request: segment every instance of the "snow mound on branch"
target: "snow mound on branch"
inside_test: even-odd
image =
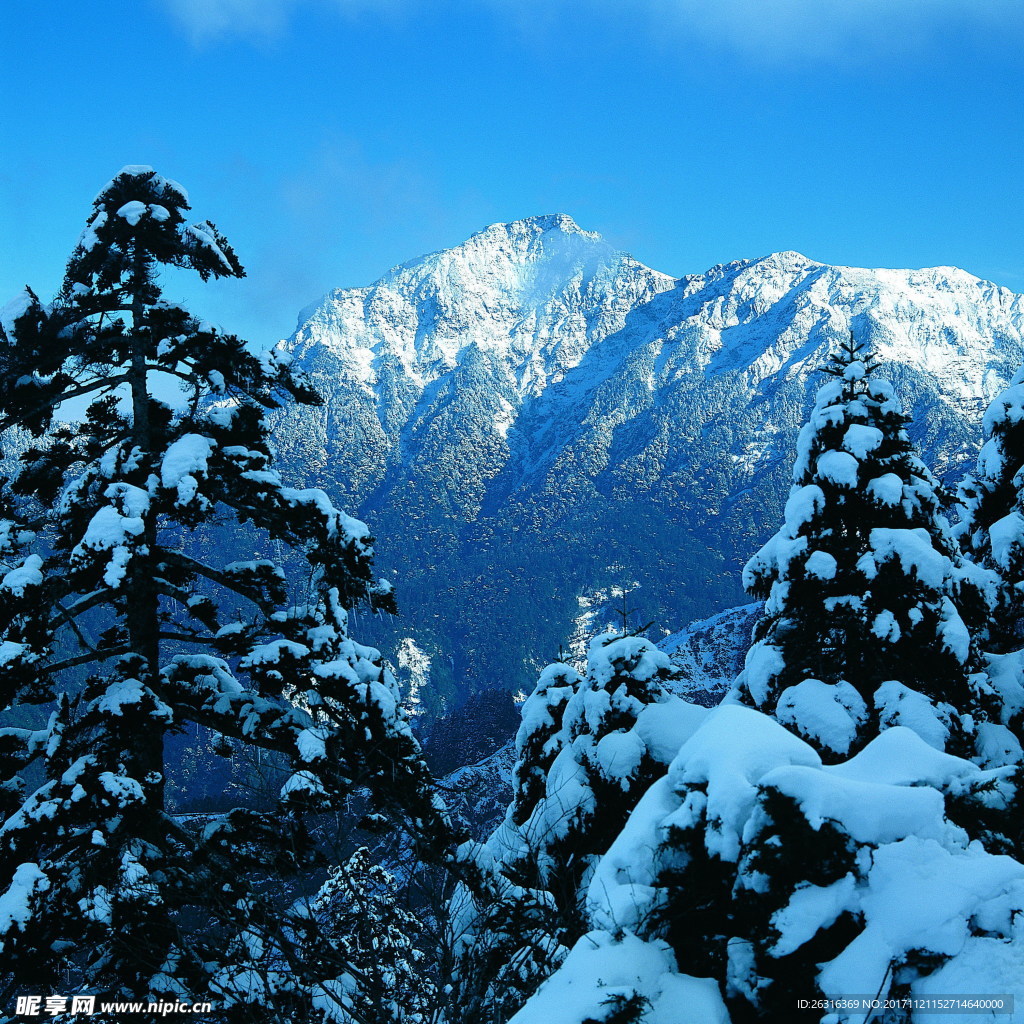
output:
[[[33,296],[26,287],[0,308],[0,328],[10,336],[14,333],[14,323],[30,309],[33,303]]]
[[[172,443],[166,451],[161,463],[161,485],[166,488],[176,488],[178,492],[178,504],[185,505],[194,498],[198,489],[198,482],[196,477],[207,473],[209,459],[216,447],[215,441],[198,434],[186,434]]]
[[[687,829],[702,828],[708,852],[736,864],[738,887],[763,894],[768,879],[750,870],[750,854],[779,795],[790,800],[812,831],[830,827],[857,851],[851,870],[827,886],[801,882],[771,918],[777,937],[765,947],[770,958],[790,956],[845,913],[857,927],[853,938],[821,968],[817,983],[827,997],[887,991],[891,965],[900,965],[913,994],[1014,993],[1024,987],[1024,864],[1010,857],[990,854],[945,816],[946,795],[978,791],[1003,800],[1012,789],[1011,768],[983,771],[971,762],[937,750],[909,728],[894,727],[883,732],[854,757],[841,764],[822,767],[814,751],[759,712],[727,704],[711,711],[703,724],[680,751],[668,774],[649,789],[595,872],[588,892],[588,914],[596,932],[586,938],[607,949],[606,933],[622,936],[623,957],[632,938],[646,939],[650,956],[661,944],[650,934],[667,897],[659,882],[662,867],[678,864],[685,851],[674,846]],[[737,934],[729,940],[730,977],[751,976],[753,944],[765,942],[766,936]],[[559,991],[569,1007],[573,972],[557,983],[561,970],[526,1010],[555,1012],[548,995]],[[591,976],[589,995],[598,996],[598,973]],[[757,1000],[756,977],[746,997]],[[839,1014],[837,1023],[861,1019]],[[981,963],[986,952],[992,956],[990,967]],[[540,1020],[523,1012],[522,1022]]]
[[[779,722],[840,754],[848,752],[857,735],[858,729],[867,719],[867,710],[864,700],[850,683],[842,681],[836,684],[828,684],[816,679],[807,679],[782,691],[775,714]]]
[[[859,460],[863,460],[881,444],[883,440],[882,431],[876,427],[862,424],[851,424],[846,431],[843,441],[843,448]]]
[[[581,939],[573,948],[562,966],[512,1019],[509,1024],[580,1024],[588,1020],[603,1020],[618,1002],[633,999],[645,1001],[647,1010],[642,1019],[649,1024],[728,1024],[729,1016],[717,986],[712,980],[678,974],[671,949],[661,941],[646,942],[632,935],[624,935],[619,941],[606,932],[593,932]]]
[[[936,550],[926,530],[922,528],[904,529],[874,528],[870,534],[870,545],[877,563],[881,563],[889,559],[898,560],[905,573],[915,575],[926,587],[937,588],[942,586],[949,569],[949,559]]]
[[[38,555],[32,554],[25,559],[22,565],[6,573],[2,581],[3,588],[18,597],[23,597],[26,589],[29,587],[41,585],[43,581],[42,566],[42,558]]]
[[[50,880],[35,863],[26,862],[19,865],[15,871],[11,884],[0,898],[0,936],[4,936],[13,930],[22,930],[32,917],[31,900],[35,894],[49,890]],[[4,944],[0,939],[0,951]]]
[[[818,475],[840,486],[854,488],[857,483],[858,460],[847,451],[825,451],[816,461]]]
[[[123,218],[132,226],[137,226],[142,217],[147,211],[147,205],[137,200],[133,200],[125,204],[117,210],[117,215]]]
[[[879,721],[882,728],[894,726],[906,726],[938,750],[943,750],[949,736],[951,708],[947,705],[937,705],[924,695],[895,679],[882,684],[875,693],[874,702],[879,714]]]
[[[145,529],[143,518],[149,507],[149,495],[140,488],[130,484],[121,482],[112,484],[106,491],[106,496],[116,503],[99,509],[93,516],[82,539],[72,552],[72,560],[84,561],[88,557],[87,552],[110,552],[110,557],[103,578],[108,587],[117,588],[125,578],[133,547],[132,541],[141,536]]]
[[[743,826],[755,801],[757,782],[772,769],[793,764],[820,768],[822,760],[814,750],[772,719],[754,710],[736,705],[726,705],[712,710],[702,726],[680,750],[669,770],[669,783],[676,791],[702,789],[706,801],[700,809],[706,811],[708,826],[706,841],[708,851],[732,862],[738,857]],[[682,827],[694,824],[699,809],[695,805],[682,807],[672,822]]]
[[[892,963],[919,951],[952,958],[947,965],[947,978],[969,983],[969,987],[943,991],[947,994],[979,993],[977,979],[969,977],[958,957],[966,952],[971,963],[976,959],[978,935],[972,936],[971,924],[1005,931],[1011,919],[1024,913],[1024,865],[1009,857],[990,855],[977,846],[949,849],[935,839],[910,836],[875,850],[870,869],[852,904],[864,919],[864,929],[838,957],[824,965],[818,981],[825,994],[837,997],[854,992],[878,992]],[[1005,950],[1015,945],[1016,968],[1009,992],[1020,991],[1024,980],[1023,935],[1006,936],[995,945]],[[935,991],[934,978],[928,987]]]

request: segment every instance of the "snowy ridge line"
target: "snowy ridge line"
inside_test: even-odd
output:
[[[619,563],[639,585],[645,618],[668,623],[698,620],[744,600],[730,565],[741,564],[774,528],[798,429],[816,390],[817,369],[850,329],[871,342],[896,391],[914,411],[913,438],[938,476],[955,483],[972,459],[980,439],[979,414],[1024,358],[1024,298],[962,272],[873,270],[828,266],[792,252],[732,262],[680,279],[660,274],[559,217],[539,217],[489,227],[462,244],[401,265],[368,287],[337,290],[305,312],[295,333],[278,347],[310,374],[325,395],[325,406],[274,423],[283,462],[299,473],[328,479],[354,513],[379,529],[378,558],[409,584],[408,613],[436,623],[433,637],[416,639],[427,656],[451,658],[457,679],[469,669],[525,690],[534,683],[526,666],[539,650],[554,650],[579,613],[563,590],[569,564],[581,593],[596,593],[615,583],[605,569]],[[559,594],[560,602],[541,623],[512,587],[503,645],[489,638],[491,601],[475,581],[498,578],[512,566],[527,567],[540,592]],[[454,599],[443,608],[425,584],[436,572],[449,579]],[[408,527],[415,543],[399,545],[390,539]],[[537,558],[555,536],[559,558]],[[589,538],[604,537],[606,551],[597,557]],[[657,584],[665,577],[679,581],[673,595]],[[628,541],[641,524],[646,541],[639,546]]]

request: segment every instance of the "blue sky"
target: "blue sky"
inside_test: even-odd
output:
[[[562,211],[655,268],[672,274],[697,273],[716,263],[792,248],[825,262],[872,266],[954,265],[1024,292],[1024,4],[1013,0],[428,0],[16,0],[4,10],[5,54],[0,73],[0,233],[0,300],[28,282],[45,297],[53,293],[96,191],[125,163],[148,163],[188,188],[197,217],[213,219],[233,243],[250,274],[246,281],[197,286],[175,279],[168,290],[200,313],[264,345],[290,332],[298,310],[331,288],[369,283],[395,263],[456,243],[488,223]]]

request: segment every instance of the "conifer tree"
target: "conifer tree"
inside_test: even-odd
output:
[[[990,404],[983,419],[984,442],[975,471],[960,484],[959,493],[964,513],[954,530],[964,554],[976,564],[994,571],[999,585],[987,625],[984,645],[986,649],[1000,654],[1024,646],[1024,511],[1021,504],[1021,489],[1024,483],[1019,475],[1024,466],[1024,369],[1021,369],[1002,392]]]
[[[190,222],[185,190],[146,167],[126,167],[99,193],[57,299],[48,307],[27,291],[0,338],[0,427],[20,426],[39,439],[22,455],[22,471],[4,488],[0,548],[5,567],[0,605],[0,703],[7,709],[56,707],[45,726],[0,731],[0,767],[6,818],[0,829],[0,1000],[14,990],[60,991],[67,979],[102,998],[213,1000],[228,1020],[310,1020],[312,994],[324,980],[293,952],[316,931],[313,917],[271,900],[263,881],[310,868],[319,857],[305,825],[307,813],[331,809],[357,788],[368,787],[380,809],[401,817],[423,844],[450,844],[452,837],[379,653],[349,637],[348,608],[393,609],[391,588],[372,574],[372,539],[364,525],[335,508],[323,490],[288,488],[274,469],[265,412],[288,400],[314,404],[319,398],[289,367],[282,352],[253,356],[241,341],[162,298],[157,272],[167,265],[195,272],[203,280],[244,275],[236,255],[212,222]],[[224,756],[248,747],[276,752],[290,766],[273,811],[231,810],[196,831],[166,811],[164,740],[189,722],[214,730]],[[268,557],[226,562],[202,554],[191,539],[213,524],[247,531],[253,545],[292,547],[306,562],[305,586],[290,593],[281,567]],[[24,796],[20,775],[29,763],[38,764],[43,783]],[[153,393],[159,382],[177,381],[182,395],[173,405]],[[72,399],[88,403],[83,415],[63,420],[57,410]]]
[[[934,746],[963,754],[973,751],[975,724],[996,709],[996,698],[981,672],[980,655],[961,610],[981,605],[977,578],[962,566],[944,512],[950,500],[917,455],[905,429],[908,423],[888,382],[876,376],[874,358],[850,336],[826,370],[834,379],[821,388],[809,421],[801,431],[783,528],[746,565],[743,580],[749,593],[767,600],[736,689],[739,700],[772,714],[831,758],[852,753],[885,726],[908,725]]]
[[[438,990],[426,972],[426,956],[414,940],[423,927],[418,919],[398,903],[395,877],[371,859],[370,851],[362,846],[342,865],[334,869],[312,903],[312,911],[323,923],[317,937],[319,945],[313,954],[343,969],[349,977],[346,983],[331,985],[315,1000],[326,1022],[373,1024],[428,1024],[438,1003]]]
[[[505,1020],[555,968],[587,929],[584,911],[586,887],[594,864],[610,845],[647,787],[665,771],[665,764],[649,748],[636,724],[645,709],[670,700],[665,685],[679,674],[666,655],[642,636],[605,633],[591,641],[584,677],[562,662],[547,666],[523,709],[523,724],[517,736],[516,793],[506,818],[485,844],[482,859],[495,865],[490,891],[474,900],[462,889],[452,903],[460,933],[457,952],[463,1004],[474,1007],[465,1020]]]
[[[552,897],[540,888],[535,853],[526,842],[521,829],[545,797],[548,770],[567,742],[562,722],[567,704],[584,682],[576,670],[560,660],[544,668],[533,692],[521,706],[522,721],[514,740],[517,758],[513,773],[513,799],[505,817],[478,855],[494,866],[487,892],[475,898],[463,885],[456,890],[449,908],[457,979],[450,1016],[461,1022],[505,1021],[559,963],[566,952],[559,941]]]
[[[520,827],[525,847],[517,863],[530,865],[536,873],[536,885],[551,894],[556,908],[560,942],[571,946],[584,932],[583,899],[592,866],[610,845],[648,785],[665,772],[665,765],[652,754],[636,727],[640,715],[648,706],[668,700],[667,683],[679,674],[666,655],[641,636],[604,633],[591,641],[585,677],[569,698],[563,711],[561,748],[547,772],[544,794]],[[507,866],[514,878],[517,860]]]
[[[566,739],[563,727],[566,708],[573,696],[583,684],[583,679],[573,667],[563,662],[555,662],[543,670],[533,692],[521,706],[522,721],[515,740],[517,758],[513,775],[513,801],[509,810],[510,818],[515,825],[520,826],[526,822],[544,796],[548,773],[555,759],[565,745]]]

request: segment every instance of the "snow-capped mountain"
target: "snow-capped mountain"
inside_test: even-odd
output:
[[[369,287],[337,290],[301,313],[296,333],[282,344],[325,393],[326,405],[282,418],[275,435],[290,472],[326,482],[377,534],[378,564],[396,585],[403,617],[398,627],[432,655],[432,685],[529,687],[532,668],[552,658],[578,614],[577,596],[604,587],[635,581],[636,616],[667,631],[742,600],[738,568],[776,527],[788,486],[796,433],[821,378],[814,371],[849,330],[870,341],[914,421],[912,432],[936,472],[951,480],[976,456],[983,407],[1021,362],[1024,297],[955,269],[869,270],[828,266],[791,251],[722,265],[680,280],[649,269],[560,214],[489,226],[461,245],[398,266]]]

